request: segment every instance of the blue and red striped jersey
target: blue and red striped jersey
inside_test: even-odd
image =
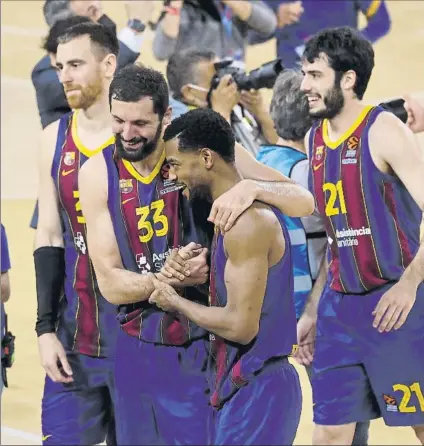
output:
[[[96,280],[94,270],[88,254],[87,245],[85,220],[81,212],[78,187],[78,174],[81,167],[88,158],[101,151],[107,156],[113,157],[114,137],[111,138],[95,151],[91,151],[86,148],[78,137],[76,122],[77,112],[71,112],[60,119],[55,155],[53,160],[51,173],[56,186],[60,205],[60,211],[64,233],[65,259],[65,273],[64,298],[61,303],[61,309],[57,334],[66,349],[95,357],[104,357],[109,355],[113,347],[119,326],[116,319],[117,315],[116,307],[107,302],[101,294]]]
[[[378,115],[385,110],[379,107],[366,107],[346,134],[336,142],[329,141],[326,120],[315,123],[311,131],[309,140],[310,184],[315,196],[317,206],[325,221],[329,244],[329,273],[330,287],[336,291],[351,294],[363,294],[388,282],[398,280],[417,252],[419,245],[420,226],[422,213],[403,183],[394,175],[383,173],[375,165],[371,156],[368,136],[370,129]]]
[[[141,176],[129,161],[118,159],[112,159],[105,155],[108,174],[108,205],[123,264],[127,270],[142,274],[159,272],[171,250],[192,242],[201,242],[189,205],[182,193],[181,186],[168,179],[168,166],[165,162],[165,151],[159,161],[148,177]],[[119,317],[122,329],[128,334],[144,341],[167,345],[182,345],[206,335],[205,331],[189,321],[186,317],[178,313],[166,313],[145,301],[133,304],[120,306]],[[201,303],[207,303],[207,296],[192,286],[181,291],[185,297]]]
[[[231,342],[215,334],[210,334],[210,351],[208,369],[208,376],[211,389],[210,401],[212,406],[218,409],[236,393],[239,388],[247,384],[266,364],[271,359],[290,355],[297,348],[296,317],[294,298],[293,269],[289,237],[282,214],[273,209],[281,225],[286,244],[285,253],[277,264],[269,268],[265,293],[261,311],[259,332],[253,341],[247,345],[243,345]],[[225,269],[227,261],[224,245],[224,237],[220,232],[216,231],[212,247],[210,285],[210,306],[226,307],[228,298],[225,282]]]

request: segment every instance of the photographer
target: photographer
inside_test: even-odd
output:
[[[209,107],[221,114],[225,119],[231,123],[239,140],[243,138],[242,144],[252,153],[256,154],[258,146],[264,142],[275,143],[278,138],[271,117],[265,107],[260,91],[254,89],[242,90],[235,80],[237,77],[230,74],[223,74],[216,68],[221,64],[214,52],[203,50],[186,50],[179,53],[172,54],[167,66],[167,77],[173,100],[186,105],[188,109],[195,107],[204,108]],[[239,103],[243,109],[238,106]]]
[[[231,57],[238,60],[244,60],[245,46],[249,37],[266,39],[275,32],[277,21],[274,12],[261,0],[187,0],[183,1],[171,1],[169,6],[165,7],[166,13],[164,19],[160,22],[156,31],[153,43],[153,53],[158,60],[167,60],[173,53],[190,48],[195,48],[199,50],[211,50],[219,57]]]

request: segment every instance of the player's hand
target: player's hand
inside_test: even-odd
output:
[[[277,23],[278,29],[298,22],[300,18],[304,11],[301,1],[294,1],[296,2],[284,3],[280,4],[277,11]]]
[[[159,273],[158,278],[168,284],[174,287],[181,287],[199,285],[205,283],[208,279],[209,268],[207,262],[208,248],[190,248],[190,245],[200,246],[193,243],[180,249],[178,252],[174,253],[172,258],[166,261],[164,266]]]
[[[256,188],[254,184],[251,180],[242,180],[221,196],[214,201],[208,220],[220,229],[224,233],[230,230],[239,216],[251,206],[256,197]]]
[[[420,103],[420,101],[409,96],[410,95],[405,95],[404,98],[405,102],[404,106],[408,114],[407,124],[411,130],[415,133],[424,132],[424,105]]]
[[[170,312],[175,311],[175,300],[180,298],[176,291],[169,285],[161,281],[157,280],[153,274],[152,280],[155,287],[155,291],[151,295],[149,299],[149,304],[154,304],[161,309],[166,312]]]
[[[190,265],[189,260],[199,255],[202,250],[202,245],[192,242],[180,249],[174,248],[171,252],[167,257],[165,263],[161,270],[161,274],[170,279],[175,278],[183,281],[186,277],[190,276]]]
[[[73,373],[66,356],[65,350],[57,337],[55,333],[47,333],[38,337],[38,343],[41,363],[47,374],[53,382],[69,383],[73,381],[72,375]]]
[[[417,286],[411,284],[405,281],[400,280],[387,291],[380,299],[372,314],[375,316],[373,325],[380,333],[400,329],[405,322],[416,300]]]
[[[312,317],[305,313],[304,313],[299,320],[297,325],[297,329],[298,349],[295,355],[293,355],[299,364],[306,366],[310,365],[312,363],[314,354],[316,333],[316,318]]]

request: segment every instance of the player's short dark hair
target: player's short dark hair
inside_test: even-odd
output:
[[[100,58],[104,58],[107,54],[113,54],[118,57],[119,51],[119,42],[116,34],[106,27],[98,23],[90,21],[88,22],[80,23],[71,27],[58,37],[58,44],[63,44],[73,40],[79,37],[87,35],[94,46],[99,52]]]
[[[67,18],[56,21],[52,27],[51,27],[47,36],[44,40],[42,48],[49,53],[56,54],[58,45],[58,37],[64,34],[72,27],[81,23],[92,22],[88,17],[84,16],[72,16]]]
[[[292,141],[298,141],[303,140],[307,132],[312,127],[312,118],[310,118],[308,101],[306,96],[300,89],[303,77],[301,73],[293,70],[284,70],[278,77],[274,85],[270,109],[271,114],[275,127],[277,133],[281,138]]]
[[[197,75],[196,65],[201,62],[205,62],[214,60],[216,56],[213,51],[191,49],[187,49],[182,51],[173,53],[169,59],[166,70],[166,74],[170,89],[174,98],[178,100],[182,98],[181,90],[183,86],[191,83],[195,85],[198,81]]]
[[[374,51],[371,43],[356,30],[349,27],[340,27],[336,28],[328,28],[312,36],[306,43],[303,58],[311,63],[319,57],[321,53],[325,54],[332,69],[334,69],[339,76],[345,72],[351,70],[355,71],[357,77],[354,89],[353,89],[358,99],[362,99],[367,87],[374,65]]]
[[[235,139],[230,124],[218,113],[210,109],[202,109],[198,108],[190,111],[173,120],[170,125],[166,128],[164,135],[164,141],[168,141],[178,136],[179,140],[179,151],[195,151],[203,148],[207,148],[217,153],[227,162],[234,162],[235,158]]]
[[[115,75],[109,90],[109,104],[114,99],[124,102],[137,102],[144,97],[152,97],[154,112],[162,118],[169,107],[169,93],[167,84],[165,78],[159,71],[134,64],[135,65],[129,65],[119,70]]]

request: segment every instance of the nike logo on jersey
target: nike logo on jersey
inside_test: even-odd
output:
[[[314,171],[317,171],[323,164],[323,162],[317,165],[314,165],[313,167]]]
[[[122,202],[123,206],[124,205],[135,198],[136,197],[132,197],[123,201]]]
[[[43,442],[47,440],[49,438],[53,436],[51,435],[44,435],[46,436],[42,436],[42,440]]]
[[[62,172],[62,176],[66,176],[75,171],[75,169],[70,169],[72,170],[63,170]]]

